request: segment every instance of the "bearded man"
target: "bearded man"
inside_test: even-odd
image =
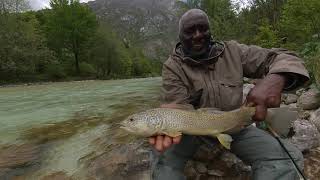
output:
[[[267,49],[256,46],[251,46],[240,44],[235,41],[217,42],[211,38],[208,16],[202,10],[193,9],[186,12],[181,18],[179,24],[179,37],[180,41],[176,46],[172,54],[163,66],[162,76],[163,80],[162,93],[163,107],[195,109],[202,108],[218,108],[224,111],[232,110],[240,107],[243,103],[243,77],[254,78],[264,78],[250,92],[246,99],[246,104],[253,104],[256,108],[256,113],[252,119],[256,121],[261,121],[265,119],[268,108],[280,106],[282,91],[295,89],[309,80],[309,75],[302,62],[295,54],[284,49]],[[297,179],[298,175],[290,159],[284,150],[279,144],[276,139],[266,132],[253,126],[249,126],[238,133],[232,135],[233,141],[231,145],[231,151],[244,161],[252,166],[252,180],[290,180]],[[159,135],[155,137],[151,137],[149,141],[158,151],[162,152],[155,164],[152,175],[155,180],[184,180],[183,170],[186,163],[194,154],[202,142],[198,136],[184,135],[174,138]],[[293,146],[283,140],[286,147],[299,166],[303,168],[303,157],[301,152]]]

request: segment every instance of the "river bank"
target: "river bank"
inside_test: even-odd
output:
[[[25,86],[42,85],[47,85],[55,83],[75,82],[79,82],[94,81],[98,81],[117,80],[125,80],[134,79],[153,78],[158,78],[161,76],[149,76],[145,77],[140,77],[122,78],[98,78],[92,77],[90,78],[76,77],[65,79],[56,80],[40,81],[33,81],[21,82],[1,83],[0,81],[0,88],[13,87]]]

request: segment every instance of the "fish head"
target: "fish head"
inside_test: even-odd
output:
[[[150,111],[144,111],[146,112],[142,112],[134,114],[128,117],[123,121],[120,124],[120,128],[124,129],[130,133],[132,134],[144,136],[151,136],[157,134],[158,131],[159,133],[159,127],[161,124],[161,119],[158,117],[160,117],[156,112]]]
[[[242,107],[240,108],[240,112],[239,116],[241,117],[240,120],[241,118],[243,122],[242,122],[245,126],[249,125],[253,123],[252,121],[252,117],[254,116],[256,111],[256,107]]]

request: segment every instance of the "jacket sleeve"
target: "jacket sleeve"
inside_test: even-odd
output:
[[[187,87],[183,82],[181,78],[183,72],[179,72],[179,71],[183,71],[172,61],[174,60],[169,59],[168,61],[164,63],[162,71],[162,80],[161,99],[162,103],[167,104],[178,104],[182,106],[187,109],[194,109],[192,105],[190,103],[190,94]]]
[[[291,90],[296,88],[304,83],[309,80],[309,75],[307,71],[301,58],[300,58],[294,53],[285,49],[278,48],[268,49],[262,48],[258,46],[251,45],[251,46],[246,45],[237,43],[240,50],[242,66],[243,66],[243,72],[245,77],[254,78],[262,78],[268,74],[272,74],[277,73],[285,75],[287,78],[287,82],[285,86],[285,90]]]

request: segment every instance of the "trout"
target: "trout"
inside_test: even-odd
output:
[[[203,111],[189,111],[177,109],[161,108],[152,109],[132,115],[120,123],[120,127],[132,134],[148,137],[150,136],[163,134],[172,137],[176,137],[183,134],[212,136],[217,138],[219,141],[225,148],[230,149],[230,145],[232,141],[232,137],[228,134],[237,132],[253,123],[251,117],[255,114],[256,108],[254,107],[246,107],[244,106],[240,108],[232,111],[214,114]]]

